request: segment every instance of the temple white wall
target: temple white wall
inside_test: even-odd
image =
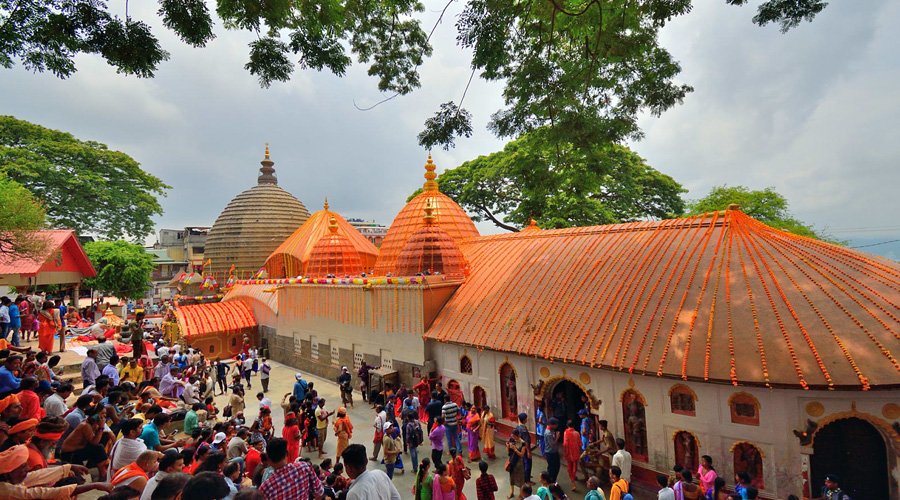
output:
[[[891,500],[899,499],[897,484],[900,480],[899,449],[900,390],[858,392],[772,389],[686,381],[597,369],[438,342],[429,340],[426,347],[429,357],[434,359],[445,384],[451,379],[459,381],[468,401],[472,400],[475,386],[481,386],[499,419],[501,391],[500,369],[506,361],[515,369],[518,412],[527,412],[532,430],[535,402],[535,388],[546,389],[559,379],[571,380],[601,402],[592,412],[600,419],[606,419],[615,437],[624,437],[625,425],[622,404],[623,394],[631,388],[645,398],[648,457],[646,461],[635,461],[635,465],[650,471],[668,472],[676,462],[673,438],[678,431],[687,431],[695,435],[700,455],[710,455],[719,474],[733,486],[734,470],[732,448],[736,443],[747,442],[757,447],[762,456],[764,489],[760,492],[764,498],[785,498],[791,493],[803,498],[804,469],[808,469],[813,446],[802,446],[794,431],[805,431],[808,420],[819,422],[819,430],[832,420],[855,416],[873,424],[885,439]],[[733,424],[729,398],[740,392],[752,395],[759,402],[759,425]],[[684,384],[696,394],[694,417],[671,412],[669,392],[675,384]],[[460,373],[460,359],[465,355],[472,360],[472,374]],[[816,497],[821,485],[812,485]]]

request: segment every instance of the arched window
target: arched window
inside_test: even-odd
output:
[[[472,398],[473,404],[479,408],[484,408],[487,403],[486,393],[484,389],[480,386],[474,386],[473,391],[473,396]]]
[[[763,456],[759,449],[751,443],[745,442],[739,442],[732,447],[734,470],[735,474],[746,472],[750,477],[752,485],[758,489],[764,489],[763,470]]]
[[[695,405],[696,395],[693,390],[682,384],[676,384],[671,388],[669,392],[671,408],[672,413],[692,416],[696,415]]]
[[[237,341],[236,337],[232,336],[231,341],[231,346],[233,347],[237,345]]]
[[[499,372],[501,400],[501,407],[503,418],[515,421],[518,413],[517,404],[516,374],[512,365],[508,363],[504,363],[501,367]]]
[[[695,471],[699,466],[699,445],[697,439],[692,433],[685,431],[679,431],[674,434],[675,463],[691,471]]]
[[[757,399],[753,395],[743,392],[732,395],[729,401],[731,420],[734,423],[759,426],[760,421],[760,405]]]
[[[460,373],[467,374],[473,374],[473,369],[472,362],[470,356],[465,355],[460,358]]]
[[[645,411],[646,401],[641,394],[636,391],[630,389],[623,393],[622,402],[625,432],[626,450],[630,452],[636,459],[644,462],[648,461],[647,431]]]

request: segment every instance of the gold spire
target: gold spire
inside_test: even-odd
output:
[[[329,230],[332,234],[336,234],[338,230],[338,227],[336,219],[333,215],[329,219]]]
[[[264,159],[268,160],[270,157],[269,144],[267,143],[265,143],[265,155]]]
[[[426,204],[424,208],[425,213],[424,220],[425,224],[429,225],[433,224],[435,220],[435,216],[433,214],[434,208],[431,197],[426,200]]]
[[[423,187],[423,191],[438,191],[438,184],[435,180],[437,176],[435,173],[436,165],[433,163],[431,154],[429,152],[427,162],[425,168],[426,172],[424,176],[426,180]]]
[[[528,227],[534,229],[539,229],[539,228],[535,219],[531,218],[530,217]]]
[[[326,211],[328,211],[330,206],[328,202],[327,198],[326,196],[324,201],[323,208]]]

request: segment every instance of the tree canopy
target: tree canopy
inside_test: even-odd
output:
[[[154,268],[153,257],[144,250],[142,246],[124,241],[105,241],[89,242],[84,245],[85,252],[98,273],[95,277],[84,280],[85,286],[126,299],[135,299],[143,297],[150,288],[150,277]]]
[[[49,223],[53,226],[71,228],[82,234],[95,233],[109,239],[126,238],[139,241],[154,230],[152,217],[163,212],[156,197],[163,196],[169,187],[156,177],[142,170],[139,163],[125,153],[110,150],[99,142],[78,140],[69,133],[49,129],[9,116],[0,116],[0,171],[29,190],[45,207]]]
[[[43,255],[47,249],[47,242],[38,236],[36,232],[45,227],[46,214],[44,209],[30,192],[0,171],[0,207],[2,207],[2,216],[0,216],[0,259],[36,258]]]
[[[700,199],[688,203],[688,215],[694,215],[726,209],[730,204],[737,204],[742,212],[772,227],[800,235],[838,243],[843,243],[833,239],[805,223],[795,218],[788,209],[788,200],[771,187],[760,190],[752,190],[744,186],[722,186],[713,187],[708,195]]]
[[[682,100],[692,87],[675,82],[681,67],[658,41],[658,32],[668,21],[691,11],[692,0],[466,0],[456,23],[458,46],[472,52],[472,77],[505,81],[505,107],[493,114],[489,127],[501,137],[513,137],[543,126],[577,145],[641,137],[636,117],[642,112],[659,114]],[[419,68],[432,51],[429,38],[455,0],[448,1],[434,27],[423,26],[424,5],[418,0],[334,0],[249,2],[242,0],[216,0],[216,12],[226,28],[252,32],[258,37],[250,43],[246,68],[265,87],[277,81],[289,80],[296,66],[344,75],[355,57],[378,82],[378,89],[396,96],[409,93],[420,86]],[[80,54],[97,54],[122,73],[149,78],[169,56],[145,21],[128,16],[113,15],[103,0],[56,0],[22,1],[0,0],[0,66],[11,67],[18,61],[31,71],[48,71],[64,79],[76,72],[75,57]],[[189,45],[201,48],[214,38],[214,21],[205,0],[160,0],[157,14],[165,25]],[[421,145],[451,147],[456,137],[471,134],[471,115],[462,105],[462,99],[442,104],[419,137]],[[824,0],[764,0],[752,21],[761,26],[776,22],[784,32],[814,17],[828,5]],[[725,0],[725,4],[744,5],[748,0]]]
[[[544,228],[555,228],[603,224],[649,218],[665,218],[681,214],[685,207],[680,195],[684,190],[674,179],[653,169],[639,156],[626,147],[611,143],[596,144],[589,147],[577,147],[571,143],[554,144],[545,139],[546,129],[537,129],[507,144],[502,151],[479,157],[443,173],[438,179],[441,191],[450,196],[471,213],[476,221],[489,220],[502,229],[514,230],[527,224],[532,217]]]

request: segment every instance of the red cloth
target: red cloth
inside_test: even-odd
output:
[[[245,462],[245,475],[251,479],[257,466],[261,463],[261,454],[256,448],[251,446],[249,450],[246,455]]]
[[[24,419],[29,419],[34,418],[39,420],[42,418],[40,400],[39,396],[34,392],[30,390],[24,390],[17,394],[20,403],[22,407],[22,410],[19,418]]]
[[[581,455],[581,437],[579,432],[572,428],[567,428],[563,437],[563,444],[564,458],[569,462],[577,462]]]
[[[288,457],[288,463],[292,463],[299,456],[300,450],[300,430],[298,425],[284,425],[282,433],[282,437],[287,441]]]
[[[449,388],[447,389],[449,399],[461,408],[464,402],[464,394],[460,389],[456,388]]]

